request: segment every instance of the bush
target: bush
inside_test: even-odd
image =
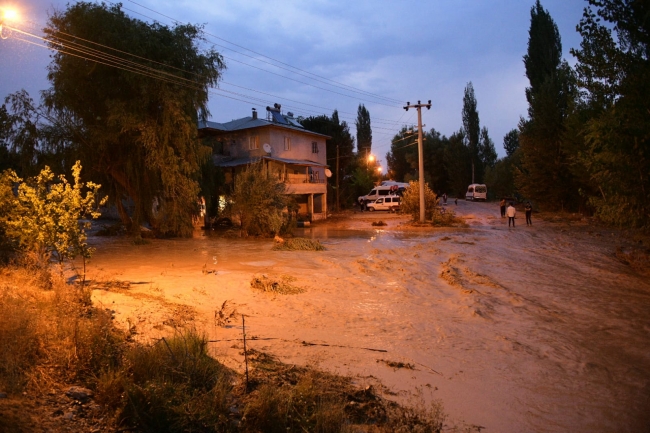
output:
[[[16,240],[22,248],[46,255],[53,254],[59,262],[81,255],[84,259],[90,257],[94,250],[87,245],[85,230],[91,226],[89,222],[80,223],[78,219],[86,217],[95,218],[100,216],[95,208],[99,185],[89,182],[85,184],[80,181],[81,165],[78,160],[72,168],[74,183],[70,184],[62,174],[55,182],[55,176],[47,166],[35,177],[24,182],[11,171],[6,171],[2,174],[0,190],[0,235],[4,234],[7,238]],[[13,194],[14,185],[18,185],[17,194]],[[85,197],[83,193],[84,188],[88,188]],[[105,200],[98,204],[104,204]]]
[[[267,174],[262,163],[256,163],[250,165],[240,173],[235,176],[233,189],[230,199],[230,210],[233,215],[237,216],[240,222],[241,232],[243,236],[254,235],[274,235],[280,232],[285,222],[283,211],[287,203],[286,190],[285,184]]]
[[[231,388],[232,372],[207,354],[207,340],[193,331],[186,331],[168,340],[164,338],[151,347],[138,346],[133,348],[127,356],[127,363],[130,374],[123,384],[124,391],[122,420],[144,432],[224,431],[228,425],[228,409],[226,397]],[[104,389],[114,392],[120,387],[114,384],[121,377],[112,371],[104,381]]]
[[[409,187],[404,192],[400,205],[400,211],[405,214],[410,215],[415,222],[420,219],[420,194],[419,190],[420,186],[418,181],[411,181]],[[425,203],[425,220],[431,220],[438,204],[438,200],[436,194],[425,183],[424,187]]]

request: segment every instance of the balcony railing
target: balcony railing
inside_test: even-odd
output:
[[[293,184],[306,183],[321,184],[325,183],[325,179],[320,179],[317,172],[312,174],[288,174],[285,176],[280,176],[280,180],[289,183]]]

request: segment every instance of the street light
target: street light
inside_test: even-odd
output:
[[[13,21],[17,19],[18,18],[18,14],[16,10],[4,8],[0,10],[0,38],[5,39],[9,38],[7,37],[9,36],[3,36],[2,32],[5,21]]]

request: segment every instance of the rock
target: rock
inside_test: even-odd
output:
[[[63,415],[64,420],[65,419],[68,420],[72,420],[74,418],[74,414],[72,412],[68,412]]]
[[[4,399],[9,397],[8,396],[7,393],[1,392],[0,393],[0,399]]]
[[[64,393],[69,397],[76,400],[83,402],[87,401],[93,397],[93,392],[90,390],[82,387],[72,386]]]

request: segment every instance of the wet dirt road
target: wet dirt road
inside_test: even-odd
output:
[[[142,341],[170,332],[173,326],[192,323],[209,333],[214,356],[236,368],[241,368],[241,325],[237,320],[225,328],[214,326],[214,315],[225,300],[245,315],[250,347],[278,355],[284,362],[316,365],[330,371],[357,376],[359,384],[385,383],[389,397],[406,400],[415,393],[427,401],[440,398],[449,417],[447,424],[494,432],[637,432],[650,430],[650,283],[614,257],[615,247],[624,240],[609,232],[576,224],[549,223],[534,219],[534,227],[521,226],[521,217],[516,228],[510,230],[495,204],[462,202],[449,206],[468,220],[469,228],[404,231],[397,225],[403,220],[385,213],[357,214],[350,219],[306,229],[303,235],[320,239],[328,250],[323,252],[273,252],[271,241],[231,239],[203,236],[185,240],[157,240],[137,248],[124,239],[91,239],[99,247],[89,269],[90,279],[129,282],[129,289],[94,291],[94,300],[116,311],[116,319],[126,326],[135,326]],[[296,295],[271,295],[250,290],[252,276],[293,277],[306,292]],[[386,230],[371,229],[370,222],[381,218],[390,224]],[[400,361],[405,368],[392,368]]]

